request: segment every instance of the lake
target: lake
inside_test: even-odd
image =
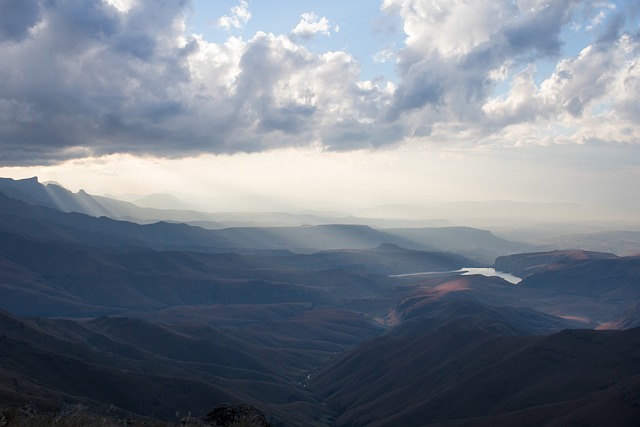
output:
[[[449,273],[463,275],[472,275],[477,274],[489,277],[496,276],[501,278],[513,284],[518,284],[522,279],[511,274],[495,270],[494,268],[486,267],[479,268],[471,267],[470,267],[452,271],[436,272],[433,271],[429,272],[422,272],[403,274],[393,275],[390,277],[409,277],[416,276],[416,277]]]

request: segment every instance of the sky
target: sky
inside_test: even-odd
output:
[[[514,200],[530,202],[574,202],[640,217],[640,198],[634,196],[640,177],[640,3],[636,0],[473,0],[320,0],[0,0],[0,176],[56,181],[74,191],[116,195],[168,192],[202,200],[211,210],[254,209],[349,209],[388,204],[426,205],[459,200]]]

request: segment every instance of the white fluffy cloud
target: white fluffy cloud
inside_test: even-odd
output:
[[[217,22],[218,26],[227,30],[234,28],[238,29],[243,27],[250,20],[252,15],[249,10],[249,6],[247,0],[241,0],[239,4],[231,8],[231,15],[225,15],[219,18]]]
[[[569,142],[592,140],[638,143],[638,121],[640,35],[624,26],[638,7],[630,0],[598,17],[602,7],[573,1],[503,0],[384,0],[383,10],[401,15],[406,35],[405,45],[396,47],[397,83],[361,81],[359,61],[346,50],[313,53],[298,41],[332,31],[329,19],[306,13],[290,34],[257,33],[250,38],[230,37],[223,43],[213,43],[184,29],[188,0],[167,0],[159,2],[112,0],[28,0],[1,4],[0,16],[0,164],[40,164],[89,155],[128,153],[173,157],[206,153],[256,152],[284,146],[318,146],[333,150],[371,148],[411,141],[470,144],[516,144],[546,140]],[[574,56],[563,57],[563,32],[579,18],[587,22],[599,21],[592,44]],[[217,23],[227,29],[243,26],[251,17],[248,2],[242,1]],[[540,58],[556,64],[551,76],[540,76],[535,64]]]
[[[320,17],[313,12],[306,12],[301,15],[301,20],[292,31],[292,35],[306,39],[311,38],[318,34],[326,35],[330,35],[331,26],[327,17]]]
[[[527,141],[585,142],[586,136],[582,129],[591,129],[591,140],[637,143],[640,127],[628,117],[636,105],[626,94],[638,92],[627,83],[623,92],[619,85],[633,80],[626,76],[637,61],[640,48],[640,33],[631,34],[624,31],[625,16],[633,17],[637,7],[629,3],[622,9],[595,2],[581,3],[569,0],[549,2],[533,0],[509,1],[479,1],[471,3],[461,0],[386,0],[382,7],[389,11],[394,10],[402,15],[407,36],[406,45],[399,58],[401,81],[395,95],[390,116],[396,120],[412,121],[428,125],[455,139],[517,145]],[[591,17],[588,21],[606,27],[576,56],[562,59],[563,30],[571,25],[573,17]],[[556,69],[550,77],[541,80],[534,62],[540,59],[557,62]],[[496,87],[510,77],[508,91],[496,93]],[[597,128],[590,126],[595,121],[601,122],[605,118],[608,126]],[[612,132],[612,122],[626,132]],[[604,22],[613,11],[617,13]]]

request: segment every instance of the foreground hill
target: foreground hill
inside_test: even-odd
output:
[[[66,320],[20,319],[0,311],[0,400],[3,404],[18,407],[29,403],[37,406],[40,411],[59,411],[65,405],[83,403],[101,412],[110,407],[128,414],[178,421],[180,417],[177,413],[204,416],[213,407],[226,403],[250,403],[266,412],[276,425],[324,425],[323,419],[329,411],[300,383],[314,368],[337,352],[362,340],[380,334],[380,326],[365,317],[338,310],[306,310],[303,315],[272,322],[271,328],[259,330],[249,327],[231,330],[191,324],[169,326],[153,324],[138,319],[102,317],[88,322],[77,322]]]
[[[635,310],[640,299],[640,257],[618,257],[613,254],[575,250],[516,254],[496,259],[495,267],[521,275],[525,278],[518,284],[522,304],[549,313],[584,321],[584,326],[596,328],[611,327],[615,325],[635,325],[638,320],[638,316]]]
[[[310,387],[326,398],[325,403],[339,415],[334,421],[335,426],[438,425],[502,426],[562,425],[569,420],[576,425],[592,426],[609,425],[633,426],[640,416],[640,329],[621,331],[572,330],[545,336],[517,336],[516,331],[536,317],[530,313],[517,313],[518,309],[505,310],[462,301],[434,302],[431,310],[405,321],[382,336],[366,342],[345,353],[312,377]]]

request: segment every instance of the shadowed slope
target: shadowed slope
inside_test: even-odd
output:
[[[267,326],[230,330],[190,324],[169,326],[152,324],[136,319],[103,317],[89,322],[76,322],[67,320],[19,319],[0,311],[0,396],[5,403],[19,406],[31,401],[42,409],[58,410],[64,402],[72,403],[82,401],[98,408],[112,405],[136,414],[156,416],[166,420],[175,420],[175,413],[191,411],[194,416],[204,415],[210,408],[226,402],[250,403],[289,425],[323,425],[318,421],[330,412],[300,383],[314,368],[337,352],[364,339],[378,334],[381,328],[369,319],[349,313],[330,310],[312,311]]]
[[[366,342],[341,356],[313,377],[311,382],[312,388],[326,397],[326,403],[340,415],[334,425],[364,426],[405,425],[455,425],[452,420],[502,416],[502,425],[517,424],[508,414],[533,408],[550,420],[565,415],[568,406],[558,402],[573,401],[576,407],[584,406],[587,401],[621,410],[628,425],[640,415],[640,408],[618,397],[616,382],[632,381],[627,385],[633,390],[640,382],[640,330],[598,332],[579,330],[562,332],[554,335],[526,337],[513,335],[534,315],[530,312],[517,316],[517,309],[511,309],[511,314],[465,301],[453,301],[436,303],[434,316],[424,315],[408,320],[382,336]],[[583,413],[583,421],[589,421],[588,415]],[[609,389],[611,393],[600,393]]]

